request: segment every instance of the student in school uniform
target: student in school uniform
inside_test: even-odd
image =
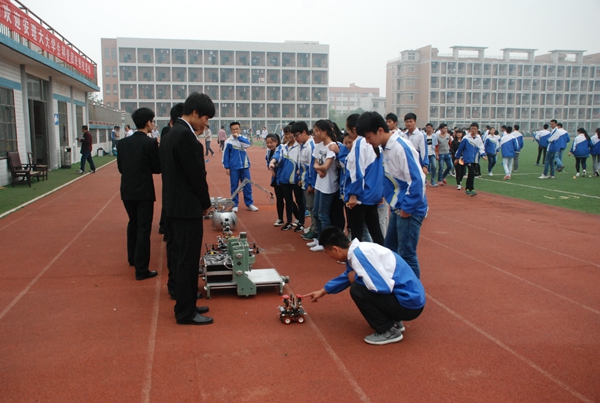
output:
[[[278,218],[274,225],[276,227],[280,227],[284,226],[283,216],[285,204],[282,187],[277,180],[277,164],[272,169],[270,166],[270,161],[278,150],[281,145],[281,140],[279,136],[275,134],[268,134],[265,139],[265,144],[267,149],[265,157],[267,169],[271,171],[272,175],[271,182],[271,186],[274,190],[276,202],[276,207]]]
[[[522,133],[519,132],[520,126],[518,125],[514,125],[513,128],[512,136],[517,140],[518,148],[519,149],[515,151],[514,164],[514,172],[518,172],[519,160],[520,152],[524,145],[524,139]]]
[[[488,133],[485,137],[484,144],[485,151],[488,159],[488,175],[493,176],[492,170],[496,163],[497,159],[497,155],[499,151],[500,147],[500,139],[498,135],[496,135],[495,128],[491,127],[488,131]]]
[[[591,137],[590,141],[591,145],[590,153],[592,157],[592,168],[596,177],[600,176],[600,128],[597,128],[595,135]]]
[[[478,134],[479,125],[475,122],[471,124],[469,131],[469,135],[464,138],[460,145],[455,157],[458,164],[462,157],[462,159],[468,170],[465,194],[472,196],[477,194],[474,187],[475,169],[475,165],[477,162],[478,156],[482,156],[483,160],[487,160],[484,147],[481,138]]]
[[[577,129],[578,136],[574,139],[569,156],[573,155],[576,160],[575,169],[576,167],[576,174],[574,178],[580,177],[580,169],[582,169],[582,176],[586,178],[586,168],[587,170],[586,161],[590,154],[590,150],[591,140],[586,130],[582,128]]]
[[[538,152],[536,162],[536,166],[540,166],[540,156],[543,163],[545,161],[548,144],[548,139],[550,135],[550,131],[548,131],[548,124],[544,124],[543,129],[537,132],[534,138],[538,145]]]
[[[512,136],[513,128],[507,125],[506,129],[506,134],[502,138],[500,142],[500,148],[502,152],[503,166],[505,173],[503,180],[510,180],[511,177],[516,150],[518,149],[518,144],[517,139]]]
[[[230,123],[231,136],[226,140],[224,149],[222,162],[227,174],[230,178],[230,187],[232,194],[242,182],[246,179],[251,179],[250,172],[250,161],[247,155],[246,149],[251,146],[251,141],[246,137],[241,134],[241,127],[239,121]],[[248,210],[255,212],[259,209],[253,204],[252,187],[252,183],[247,183],[243,189],[244,201]],[[232,199],[234,203],[233,211],[238,212],[238,193]]]
[[[314,168],[314,158],[313,154],[315,143],[306,123],[301,121],[291,123],[291,129],[294,137],[300,145],[300,149],[298,158],[299,178],[304,197],[305,207],[311,219],[311,225],[307,233],[301,233],[301,237],[305,240],[312,242],[318,236],[316,224],[313,213],[314,200],[315,192],[316,172]]]

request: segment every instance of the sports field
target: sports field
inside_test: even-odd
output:
[[[518,172],[513,173],[511,180],[503,181],[504,173],[502,165],[501,153],[498,157],[498,161],[492,172],[495,175],[491,177],[487,175],[487,161],[480,161],[481,165],[482,178],[475,179],[475,187],[478,192],[483,191],[514,198],[532,201],[555,206],[596,214],[600,214],[600,177],[589,177],[593,173],[591,156],[587,161],[588,167],[587,171],[588,177],[575,179],[575,159],[565,151],[563,158],[565,170],[559,173],[555,173],[556,179],[538,180],[543,171],[543,165],[540,161],[540,166],[535,166],[538,145],[530,138],[525,138],[525,144],[520,156]],[[448,185],[456,186],[455,178],[447,177]],[[438,189],[428,187],[428,192],[434,192]],[[462,183],[464,189],[466,177]]]

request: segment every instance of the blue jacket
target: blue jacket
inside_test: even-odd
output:
[[[301,182],[302,180],[302,189],[307,189],[308,185],[314,188],[316,180],[316,171],[314,168],[314,158],[313,153],[315,144],[312,138],[310,140],[300,146],[300,152],[299,161],[302,161],[302,157],[305,153],[309,153],[310,155],[308,163],[302,162],[299,163],[300,177]]]
[[[574,140],[571,148],[571,152],[575,157],[580,158],[589,158],[591,144],[589,140],[586,138],[584,134],[579,134]]]
[[[563,145],[563,132],[567,132],[561,129],[555,128],[551,133],[548,139],[548,152],[558,152],[566,147],[566,142],[564,146]]]
[[[591,137],[591,149],[590,153],[593,155],[600,155],[600,141],[597,134],[595,134],[595,135]]]
[[[352,194],[364,205],[379,205],[383,196],[383,185],[384,171],[381,156],[375,152],[372,145],[368,144],[364,137],[359,136],[354,142],[352,149],[347,159],[346,167],[344,201],[347,202]]]
[[[514,138],[516,138],[518,145],[518,150],[515,151],[519,152],[523,148],[524,144],[524,139],[522,134],[518,131],[514,131],[512,134]]]
[[[225,169],[238,170],[250,168],[250,161],[245,150],[251,145],[250,141],[244,136],[241,135],[236,139],[232,136],[226,140],[224,149],[222,162]]]
[[[425,193],[426,189],[426,178],[420,163],[420,157],[418,153],[408,140],[401,137],[396,133],[391,135],[383,150],[383,159],[385,175],[384,184],[384,195],[392,210],[402,210],[410,214],[415,214],[423,216],[427,213],[428,204]]]
[[[477,163],[478,159],[478,155],[485,156],[485,150],[480,136],[476,136],[474,139],[471,135],[465,135],[463,139],[460,144],[455,156],[456,159],[460,159],[462,157],[465,164]]]
[[[518,151],[518,141],[512,135],[508,134],[502,137],[500,144],[501,151],[502,153],[502,157],[507,158],[515,158],[515,152]]]
[[[277,172],[277,184],[297,184],[299,178],[297,166],[298,154],[300,147],[298,143],[294,143],[291,147],[287,144],[283,144],[278,147],[272,158],[273,159],[277,160],[278,167]]]
[[[342,144],[339,152],[336,156],[336,158],[340,166],[339,182],[340,186],[340,197],[343,201],[345,198],[345,189],[348,175],[347,168],[346,163],[347,165],[347,159],[350,152],[349,148]]]
[[[500,138],[497,136],[492,136],[488,135],[485,140],[484,143],[484,147],[486,154],[496,154],[499,149],[500,145]]]
[[[562,150],[566,149],[567,145],[570,141],[570,137],[568,132],[562,128],[563,132],[560,138],[559,139],[560,149]]]
[[[354,239],[348,249],[348,254],[345,272],[328,282],[323,288],[330,294],[340,293],[351,285],[347,275],[353,271],[357,274],[355,280],[358,284],[364,285],[369,291],[379,294],[393,294],[402,307],[410,309],[420,309],[424,307],[426,300],[426,294],[423,286],[410,267],[398,254],[378,244],[363,242]]]
[[[535,138],[541,148],[542,147],[547,148],[548,146],[548,140],[550,137],[550,132],[544,129],[536,134]]]

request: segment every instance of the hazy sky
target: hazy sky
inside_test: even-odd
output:
[[[176,1],[154,0],[21,0],[24,4],[101,66],[101,38],[131,37],[280,42],[287,40],[308,40],[330,45],[330,86],[347,86],[351,83],[364,87],[379,87],[383,96],[385,92],[385,67],[388,60],[396,58],[400,51],[430,45],[439,48],[440,53],[451,53],[450,45],[487,46],[486,55],[501,55],[501,48],[538,48],[538,55],[554,49],[585,50],[589,53],[600,52],[600,0],[419,0],[412,1],[394,0],[311,0],[297,1],[275,0],[184,0]]]

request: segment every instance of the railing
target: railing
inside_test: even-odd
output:
[[[17,3],[12,6],[18,8],[35,22],[48,31],[58,39],[69,49],[74,53],[88,62],[93,66],[93,78],[83,74],[77,68],[51,53],[43,49],[18,32],[1,23],[0,24],[0,32],[6,36],[36,52],[46,58],[71,71],[75,74],[98,85],[97,75],[97,64],[89,57],[53,28],[25,6],[17,0],[5,0],[6,3]],[[6,10],[0,10],[4,14]]]

